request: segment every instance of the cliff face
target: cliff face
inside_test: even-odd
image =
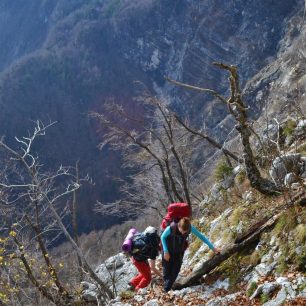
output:
[[[80,167],[91,175],[96,182],[96,186],[84,190],[81,196],[83,224],[89,224],[88,219],[93,220],[90,226],[84,226],[83,231],[104,225],[97,217],[94,221],[89,209],[97,199],[108,201],[118,196],[117,189],[107,175],[121,175],[118,163],[119,158],[104,151],[102,157],[96,146],[99,140],[95,126],[88,120],[87,111],[100,109],[106,99],[112,97],[136,111],[132,99],[136,93],[135,80],[141,81],[155,94],[168,98],[178,111],[188,113],[200,126],[204,123],[212,130],[226,115],[226,109],[209,98],[194,92],[183,91],[165,83],[164,76],[226,92],[227,88],[226,76],[210,64],[216,60],[238,65],[243,83],[263,68],[271,75],[279,47],[295,15],[301,14],[304,1],[296,0],[288,1],[260,0],[239,1],[217,0],[200,1],[190,0],[141,0],[75,1],[59,0],[31,1],[31,5],[15,0],[1,2],[0,25],[0,42],[3,47],[0,53],[0,66],[2,70],[0,82],[0,102],[2,110],[0,117],[1,134],[5,134],[10,142],[15,135],[20,136],[32,125],[31,121],[36,119],[57,121],[58,123],[38,145],[45,164],[52,166],[62,163],[71,164],[80,159]],[[214,130],[215,135],[223,138],[231,122],[222,128]],[[293,64],[290,54],[283,68],[285,73]],[[302,31],[294,36],[302,40]],[[286,53],[288,43],[282,45]]]
[[[262,69],[247,82],[245,90],[246,95],[252,104],[256,104],[264,109],[269,117],[276,117],[280,122],[290,115],[299,118],[305,115],[306,103],[305,99],[306,81],[305,75],[306,49],[305,38],[306,34],[305,19],[304,14],[296,14],[287,23],[287,30],[285,35],[279,44],[280,48],[275,59]],[[264,115],[259,121],[259,123],[264,121]]]
[[[0,2],[0,33],[1,31],[0,40],[1,47],[0,56],[0,69],[2,70],[10,65],[17,59],[24,55],[32,52],[40,48],[46,36],[47,28],[47,19],[46,14],[48,14],[48,8],[46,7],[42,9],[43,5],[39,4],[43,1],[35,0],[30,2],[20,1],[13,1],[5,0]]]

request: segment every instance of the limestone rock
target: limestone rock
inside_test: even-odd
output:
[[[128,283],[133,276],[136,275],[137,271],[134,265],[133,266],[129,260],[124,254],[120,253],[111,257],[98,267],[95,271],[100,279],[109,286],[110,289],[113,290],[113,286],[116,285],[117,294],[127,289]],[[82,295],[89,301],[95,301],[98,293],[95,285],[87,282],[83,282],[82,285],[84,289]]]
[[[274,291],[281,286],[280,285],[280,284],[276,282],[266,282],[266,283],[259,285],[255,291],[250,298],[251,299],[253,299],[261,295],[261,294],[265,294],[268,295]]]
[[[236,297],[240,294],[239,292],[237,293],[232,294],[222,297],[220,297],[214,298],[206,303],[205,305],[208,306],[224,306],[228,305],[228,303],[236,299]]]
[[[142,302],[144,300],[143,296],[142,296],[138,294],[134,296],[134,300],[138,302]]]
[[[254,200],[254,193],[252,191],[248,190],[249,191],[244,192],[242,196],[242,197],[246,203],[250,203],[254,202],[255,198]]]
[[[284,179],[284,185],[288,187],[290,187],[291,184],[297,182],[297,178],[295,174],[290,172],[291,173],[286,174],[285,178]]]
[[[292,173],[291,177],[289,178],[293,177],[293,174],[297,175],[301,175],[303,172],[304,167],[304,163],[302,159],[301,158],[301,154],[297,153],[294,153],[290,154],[286,154],[278,157],[273,160],[271,167],[269,172],[271,177],[275,182],[275,183],[279,185],[283,185],[285,182],[285,178],[287,174]]]
[[[150,301],[145,303],[144,306],[160,306],[157,299],[154,299]]]
[[[81,282],[82,288],[83,290],[82,295],[86,301],[96,301],[97,299],[97,289],[96,285],[83,281],[85,282]]]

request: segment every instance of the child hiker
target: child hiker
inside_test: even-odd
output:
[[[152,271],[157,275],[161,276],[160,272],[156,269],[155,264],[155,260],[159,253],[159,245],[160,239],[157,232],[157,229],[151,226],[148,226],[143,233],[139,233],[134,236],[132,240],[132,248],[130,252],[129,252],[132,257],[132,262],[138,270],[138,274],[129,282],[129,289],[138,291],[139,289],[147,287],[150,283],[152,278],[151,273]]]
[[[178,223],[173,222],[168,226],[166,228],[161,237],[161,239],[163,250],[163,257],[162,261],[163,269],[164,289],[167,293],[170,290],[178,275],[181,267],[184,254],[186,248],[187,242],[186,240],[190,232],[192,233],[208,245],[209,248],[216,254],[222,251],[218,248],[215,248],[213,244],[209,240],[209,239],[200,232],[190,223],[190,218],[185,217],[180,219]]]

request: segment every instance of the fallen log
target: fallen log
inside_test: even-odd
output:
[[[220,254],[216,255],[202,264],[199,268],[195,270],[189,275],[174,284],[173,289],[180,289],[188,287],[194,285],[199,284],[201,277],[211,271],[234,254],[245,249],[253,244],[259,240],[262,233],[272,227],[286,209],[294,204],[302,204],[305,200],[305,190],[299,192],[292,196],[290,200],[285,201],[285,204],[278,208],[278,212],[269,218],[266,217],[252,226],[247,232],[236,240],[234,244],[223,250]]]
[[[233,245],[222,251],[220,254],[216,255],[202,264],[199,268],[186,277],[175,283],[176,284],[172,287],[176,290],[198,284],[202,276],[208,273],[220,264],[226,260],[234,254],[244,249],[259,240],[262,233],[269,228],[274,225],[274,224],[278,219],[281,216],[282,212],[280,212],[272,217],[265,223],[260,227],[251,235],[243,241],[239,243]]]
[[[266,217],[264,218],[258,222],[257,222],[251,226],[249,230],[245,233],[243,233],[236,238],[234,242],[236,244],[238,244],[242,242],[252,235],[254,233],[263,225],[269,220],[269,217]]]

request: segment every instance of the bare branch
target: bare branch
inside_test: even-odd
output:
[[[192,90],[201,91],[199,92],[207,93],[219,99],[222,103],[227,104],[228,104],[228,101],[217,92],[211,89],[208,89],[191,85],[177,81],[171,79],[167,77],[165,77],[165,79],[173,84],[187,89]]]

